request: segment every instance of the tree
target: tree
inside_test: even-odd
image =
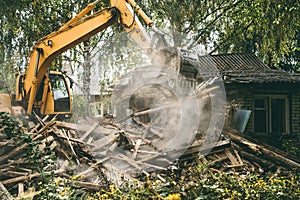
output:
[[[199,45],[204,46],[206,53],[254,52],[271,67],[278,66],[296,70],[299,57],[299,15],[300,4],[298,0],[277,1],[255,0],[184,0],[180,1],[172,0],[157,1],[136,0],[143,9],[154,21],[157,27],[162,28],[169,37],[168,41],[174,47],[183,47],[199,52]],[[43,0],[26,0],[0,1],[0,24],[2,28],[0,35],[0,56],[1,66],[12,73],[15,66],[20,71],[25,68],[30,50],[35,41],[55,30],[70,19],[90,2],[90,0],[73,1],[65,0]],[[63,62],[69,62],[73,72],[85,63],[85,55],[91,55],[101,40],[107,40],[111,36],[104,37],[99,34],[89,40],[90,47],[89,52],[84,54],[82,44],[65,54],[52,64],[61,69]],[[118,27],[109,30],[113,33],[119,33],[124,31]],[[108,7],[108,0],[99,5],[98,9],[102,7]],[[108,51],[104,49],[98,49],[103,55]]]
[[[300,73],[300,27],[298,27],[296,38],[296,44],[291,52],[284,56],[284,58],[280,60],[279,65],[280,68],[289,71],[296,72]]]
[[[11,1],[4,1],[6,0],[0,2],[0,24],[1,28],[0,37],[0,65],[2,74],[1,79],[4,78],[3,82],[9,87],[9,91],[13,89],[14,82],[11,80],[14,80],[14,68],[13,70],[14,63],[14,59],[19,59],[14,52],[15,50],[14,45],[17,46],[14,40],[15,37],[17,37],[19,29],[18,23],[19,21],[16,16],[17,11],[22,8],[26,8],[28,6],[26,1],[19,1],[15,0]]]
[[[293,0],[265,1],[267,0],[256,0],[252,1],[242,1],[239,6],[231,10],[226,19],[226,20],[218,24],[219,30],[218,28],[219,37],[215,44],[215,51],[224,52],[248,52],[257,53],[260,58],[270,67],[277,67],[280,61],[284,60],[286,55],[296,51],[297,35],[297,31],[299,31],[300,9],[300,2]]]
[[[31,49],[35,42],[39,39],[54,31],[59,29],[60,26],[72,18],[77,13],[90,3],[90,0],[70,1],[65,0],[59,1],[43,0],[45,1],[33,0],[24,0],[20,1],[0,1],[1,6],[0,10],[2,14],[0,18],[0,24],[2,28],[2,32],[0,34],[0,57],[3,68],[10,72],[8,75],[13,74],[13,68],[17,69],[17,71],[23,71],[26,67]],[[61,69],[64,61],[65,62],[85,64],[89,67],[89,62],[81,62],[81,60],[89,60],[84,56],[89,56],[91,53],[82,53],[80,46],[79,47],[72,49],[63,56],[59,56],[52,64],[52,68]],[[96,34],[92,40],[96,42],[90,42],[92,50],[99,39]],[[103,4],[99,4],[98,8],[101,8],[107,0]],[[79,70],[74,68],[73,67],[72,71]],[[13,78],[9,80],[15,80]]]
[[[144,8],[147,7],[149,12],[155,21],[155,25],[170,34],[172,40],[172,45],[176,47],[185,47],[189,49],[192,49],[199,44],[207,46],[214,37],[216,30],[216,24],[222,22],[227,14],[241,3],[241,0],[194,0],[195,1],[188,0],[178,1],[174,0],[156,1],[158,0],[152,1],[145,0],[141,3]]]
[[[21,69],[20,65],[26,65],[28,56],[35,41],[57,29],[61,23],[66,21],[72,16],[72,12],[74,9],[74,4],[66,4],[67,1],[53,1],[47,0],[43,1],[33,0],[24,0],[22,1],[5,1],[0,3],[4,4],[1,11],[4,14],[1,17],[1,24],[3,28],[3,31],[0,36],[4,44],[5,44],[1,50],[5,53],[5,57],[9,58],[17,54],[20,60],[18,60],[18,67]]]
[[[195,1],[188,0],[178,1],[174,0],[156,1],[143,0],[141,6],[150,8],[148,10],[151,14],[157,26],[161,28],[167,27],[172,32],[170,34],[173,40],[173,46],[179,46],[198,51],[197,45],[203,45],[208,53],[227,53],[238,52],[242,53],[249,52],[256,53],[265,63],[271,67],[276,67],[285,60],[287,62],[287,55],[292,56],[292,65],[294,65],[297,54],[293,53],[297,51],[297,32],[299,31],[300,5],[299,0],[280,0],[276,1],[258,0],[193,0]]]

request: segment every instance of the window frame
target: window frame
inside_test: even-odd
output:
[[[272,99],[284,99],[285,105],[284,104],[285,114],[285,122],[284,133],[290,133],[290,104],[289,100],[288,95],[280,94],[258,94],[254,96],[253,107],[254,114],[253,115],[254,120],[253,121],[254,129],[253,129],[255,133],[262,134],[271,134],[273,133],[272,128],[272,116],[271,112],[272,108]],[[257,111],[258,110],[265,110],[266,112],[266,133],[260,132],[255,132],[255,111]],[[265,107],[263,108],[259,108],[255,107],[255,100],[257,99],[264,99],[265,101]]]

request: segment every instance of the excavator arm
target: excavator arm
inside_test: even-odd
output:
[[[148,26],[152,26],[153,23],[133,0],[110,0],[111,7],[99,11],[87,17],[83,18],[88,12],[95,8],[95,6],[100,2],[99,0],[90,4],[83,10],[58,30],[37,41],[31,53],[28,67],[26,73],[17,77],[16,100],[22,102],[28,114],[32,113],[33,106],[39,106],[40,114],[56,114],[61,112],[52,108],[55,100],[52,90],[54,86],[51,83],[51,75],[48,73],[51,62],[59,55],[63,52],[86,40],[90,37],[112,25],[117,23],[121,23],[125,29],[143,50],[147,52],[150,47],[150,41],[142,26],[135,15],[134,10],[141,16]],[[72,112],[70,108],[64,111],[64,113]],[[41,91],[42,95],[38,96],[38,91]],[[69,107],[72,105],[69,102]]]

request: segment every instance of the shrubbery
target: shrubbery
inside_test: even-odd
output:
[[[257,175],[248,173],[244,175],[232,174],[228,174],[220,172],[214,172],[203,165],[198,165],[178,171],[171,171],[161,175],[166,179],[166,183],[156,178],[147,178],[140,186],[128,183],[127,186],[121,189],[111,186],[109,190],[95,193],[90,195],[88,199],[172,199],[253,199],[300,199],[300,194],[299,173],[295,172],[289,172],[283,175],[275,174],[271,177],[267,178],[257,176]]]

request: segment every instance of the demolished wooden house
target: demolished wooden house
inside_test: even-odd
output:
[[[300,134],[300,74],[285,71],[277,69],[271,69],[267,66],[253,54],[220,54],[218,55],[194,56],[190,59],[183,60],[186,66],[198,66],[195,72],[195,76],[210,76],[210,73],[218,71],[223,81],[225,87],[227,102],[235,106],[235,114],[230,121],[236,128],[247,135],[253,136],[257,136],[261,138],[271,138],[288,137],[299,140]]]

